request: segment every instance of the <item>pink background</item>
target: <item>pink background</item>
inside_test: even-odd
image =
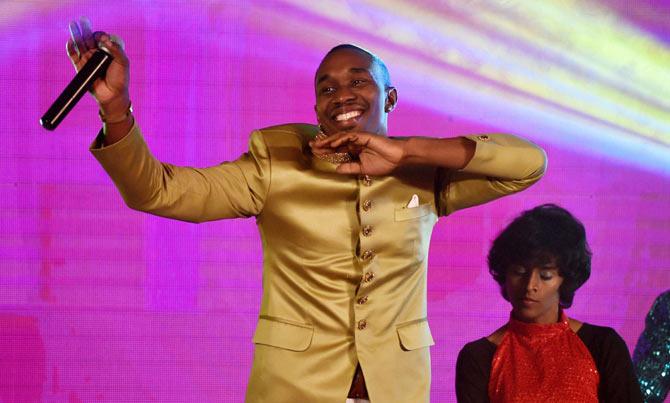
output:
[[[569,316],[617,329],[632,351],[654,297],[670,286],[670,151],[668,132],[670,117],[640,108],[638,114],[661,134],[653,142],[634,130],[620,130],[603,118],[551,102],[549,95],[569,90],[559,86],[548,92],[520,93],[503,77],[495,83],[483,75],[482,65],[514,72],[522,63],[514,63],[515,52],[545,52],[540,43],[519,44],[502,33],[487,32],[487,46],[447,40],[429,45],[462,50],[473,62],[470,70],[438,60],[404,39],[438,26],[401,12],[402,1],[386,7],[380,2],[329,2],[273,1],[7,1],[0,3],[0,375],[0,402],[185,402],[242,401],[250,367],[252,343],[261,290],[261,250],[254,220],[221,221],[196,225],[162,219],[129,210],[87,149],[100,127],[94,102],[88,95],[53,134],[39,127],[38,119],[74,74],[64,52],[68,21],[87,15],[96,27],[122,36],[131,60],[131,92],[136,118],[153,152],[165,162],[205,166],[236,158],[245,149],[249,132],[255,128],[286,122],[314,122],[312,78],[319,60],[330,47],[342,42],[357,42],[377,52],[388,64],[401,101],[389,119],[391,135],[451,136],[479,132],[514,132],[540,144],[549,154],[549,171],[541,182],[524,193],[458,213],[437,223],[429,261],[429,318],[434,337],[432,402],[454,401],[454,368],[456,356],[463,343],[488,334],[506,321],[509,309],[485,267],[485,255],[495,234],[522,210],[550,201],[568,208],[585,223],[594,254],[592,277],[579,292]],[[670,8],[661,1],[644,0],[627,9],[623,0],[603,2],[588,1],[594,19],[610,18],[612,23],[633,26],[654,40],[655,51],[668,51]],[[583,78],[590,75],[567,62],[570,50],[579,51],[579,42],[544,60],[545,66],[526,79],[550,84],[566,69]],[[415,5],[455,24],[467,17],[449,8],[455,1],[425,2]],[[470,0],[473,13],[481,12],[478,7],[499,7],[510,15],[524,15],[523,3],[511,0]],[[667,108],[666,87],[651,88],[645,102]],[[630,66],[626,74],[651,76],[642,64]],[[575,100],[606,104],[605,100],[574,94]],[[346,23],[334,17],[345,12],[361,18]],[[449,75],[440,78],[424,73],[426,66]],[[611,87],[616,92],[630,77],[623,75]],[[501,52],[494,59],[487,59],[491,49]],[[659,59],[658,63],[670,67],[669,59]],[[518,19],[519,27],[533,23]]]

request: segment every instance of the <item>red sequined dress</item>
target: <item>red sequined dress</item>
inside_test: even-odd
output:
[[[586,346],[569,326],[567,317],[561,312],[560,322],[553,324],[534,324],[526,323],[510,318],[506,332],[494,355],[488,387],[488,392],[491,402],[529,402],[538,403],[598,402],[598,391],[599,375],[594,361]]]

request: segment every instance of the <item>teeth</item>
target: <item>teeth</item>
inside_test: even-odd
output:
[[[361,112],[359,111],[353,111],[351,112],[350,112],[342,114],[336,116],[336,120],[339,121],[343,121],[357,117],[361,115]]]

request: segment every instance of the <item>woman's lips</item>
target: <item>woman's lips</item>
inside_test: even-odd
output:
[[[524,306],[531,306],[538,303],[538,301],[530,298],[522,298],[518,301]]]

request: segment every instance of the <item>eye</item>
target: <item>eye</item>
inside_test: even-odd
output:
[[[357,87],[359,87],[363,85],[367,82],[367,80],[361,79],[355,79],[353,80],[352,81],[352,86]]]
[[[555,274],[554,271],[550,270],[541,270],[540,273],[540,278],[543,280],[549,280],[553,279]]]
[[[331,86],[325,86],[320,89],[319,93],[325,95],[331,94],[335,92],[335,88]]]
[[[522,266],[515,265],[510,268],[510,272],[513,274],[518,275],[525,275],[527,272],[526,268]]]

